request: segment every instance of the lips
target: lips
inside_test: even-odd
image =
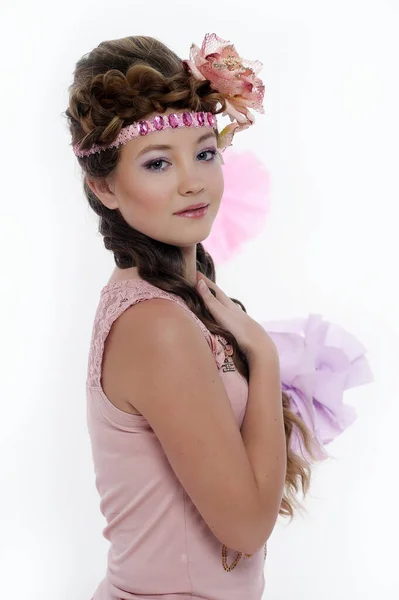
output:
[[[187,211],[194,210],[208,206],[209,203],[198,203],[200,204],[191,205],[187,207],[182,210],[175,213],[173,214],[180,214]]]

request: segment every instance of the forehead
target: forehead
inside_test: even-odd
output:
[[[186,150],[208,140],[211,141],[217,139],[217,130],[213,127],[205,125],[201,127],[180,127],[175,129],[169,128],[161,131],[151,132],[144,136],[141,136],[128,141],[124,146],[122,151],[131,156],[138,157],[152,150],[179,150],[180,147]]]

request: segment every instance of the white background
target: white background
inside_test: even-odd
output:
[[[101,536],[105,523],[100,513],[86,425],[85,386],[88,347],[98,295],[114,267],[113,256],[104,249],[96,221],[83,196],[77,162],[70,147],[64,112],[76,60],[104,40],[133,35],[149,35],[160,38],[183,58],[209,31],[233,42],[243,58],[262,60],[266,115],[256,114],[256,126],[238,136],[236,148],[255,150],[270,170],[272,210],[264,231],[231,262],[218,268],[218,284],[230,295],[242,300],[256,320],[302,317],[315,312],[353,332],[367,347],[376,383],[348,391],[344,398],[358,410],[358,421],[327,449],[336,457],[317,467],[305,518],[279,522],[269,542],[265,597],[274,600],[362,600],[398,598],[398,459],[397,432],[399,415],[398,170],[398,50],[399,10],[397,0],[274,1],[270,2],[219,0],[215,3],[106,1],[24,2],[2,0],[0,18],[1,83],[0,106],[2,187],[1,196],[1,335],[0,504],[0,574],[2,598],[30,600],[89,600],[105,573],[108,544]]]

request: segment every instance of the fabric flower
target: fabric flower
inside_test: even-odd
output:
[[[217,335],[210,332],[212,351],[215,357],[218,369],[221,368],[225,361],[225,353],[224,346],[220,340],[227,342],[223,337]]]
[[[312,431],[320,447],[320,451],[316,453],[319,459],[326,458],[323,447],[331,442],[351,425],[357,417],[355,409],[343,403],[343,392],[349,388],[372,382],[373,375],[365,355],[365,348],[354,336],[339,326],[322,320],[321,315],[311,315],[306,319],[293,319],[284,321],[264,322],[263,326],[273,340],[279,353],[282,387],[291,398],[291,408],[305,423]],[[306,450],[300,446],[300,441],[297,435],[293,435],[292,449],[306,457]]]
[[[223,149],[231,145],[235,133],[244,130],[254,123],[254,117],[249,108],[264,114],[264,109],[262,105],[265,89],[262,80],[257,76],[263,65],[260,61],[249,61],[240,57],[231,41],[221,39],[215,34],[207,33],[204,38],[201,49],[194,44],[190,45],[190,60],[183,60],[184,67],[197,79],[210,81],[212,87],[224,96],[226,100],[226,109],[223,115],[229,115],[232,122],[220,132],[219,147]]]
[[[269,173],[265,166],[253,153],[248,151],[237,154],[230,147],[224,154],[225,158],[223,166],[224,190],[219,210],[209,235],[203,242],[203,246],[211,255],[216,265],[232,258],[246,241],[250,240],[260,233],[264,227],[269,210],[270,201],[269,196]]]

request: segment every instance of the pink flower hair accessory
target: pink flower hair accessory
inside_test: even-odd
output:
[[[218,143],[219,150],[223,151],[231,145],[235,133],[246,129],[254,123],[255,119],[249,108],[264,114],[264,109],[262,105],[264,94],[264,86],[262,80],[257,76],[263,65],[260,61],[249,61],[240,57],[233,44],[213,34],[206,34],[200,50],[194,43],[190,49],[190,58],[182,61],[183,67],[195,78],[201,80],[209,80],[212,88],[224,96],[226,103],[226,108],[222,115],[228,115],[231,121],[219,134]],[[178,112],[167,115],[159,113],[153,118],[132,123],[122,128],[115,140],[109,144],[94,144],[88,149],[81,149],[82,140],[73,146],[73,150],[76,156],[81,157],[88,156],[126,143],[131,139],[168,128],[211,126],[217,128],[216,115],[210,112],[195,112]]]
[[[182,61],[184,66],[196,79],[210,81],[213,88],[226,98],[226,109],[223,115],[227,114],[232,122],[224,128],[220,134],[220,141],[219,148],[223,150],[232,144],[234,134],[247,128],[255,122],[254,115],[250,112],[249,107],[264,114],[263,102],[265,87],[258,74],[263,65],[259,60],[251,61],[241,58],[231,41],[221,39],[214,33],[207,33],[204,38],[201,48],[192,43],[190,50],[190,59]]]

